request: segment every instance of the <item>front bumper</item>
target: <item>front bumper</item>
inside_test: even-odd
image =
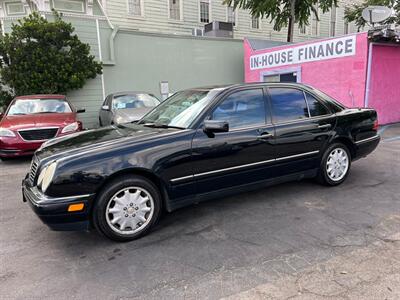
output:
[[[35,187],[29,187],[25,179],[22,183],[22,187],[23,201],[29,203],[33,210],[43,222],[53,230],[59,231],[82,230],[88,230],[90,227],[90,208],[94,195],[82,195],[71,197],[65,197],[55,198],[46,196]],[[84,203],[84,210],[77,212],[67,212],[70,204]]]

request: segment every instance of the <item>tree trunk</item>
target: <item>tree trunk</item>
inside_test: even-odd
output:
[[[293,42],[294,29],[295,19],[295,8],[296,0],[291,0],[291,8],[290,6],[291,11],[289,19],[288,29],[287,42]]]

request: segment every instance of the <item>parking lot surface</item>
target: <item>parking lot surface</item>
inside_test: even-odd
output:
[[[19,159],[0,163],[0,298],[5,299],[136,299],[195,299],[228,297],[232,299],[276,298],[321,299],[329,297],[359,299],[400,299],[400,125],[381,128],[383,139],[376,151],[369,156],[354,163],[349,177],[342,186],[331,188],[320,186],[311,180],[290,183],[199,204],[164,215],[152,233],[142,239],[128,243],[119,244],[107,240],[95,232],[51,232],[21,199],[20,184],[29,167],[29,159]]]

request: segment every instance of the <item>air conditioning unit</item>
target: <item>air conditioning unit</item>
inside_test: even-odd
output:
[[[204,34],[204,29],[200,28],[193,28],[192,31],[192,35],[195,36],[203,36]]]
[[[204,34],[205,36],[214,37],[218,37],[233,38],[233,24],[231,23],[218,21],[214,21],[210,23],[209,23],[204,26]]]

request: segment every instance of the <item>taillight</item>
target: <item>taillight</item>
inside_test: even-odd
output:
[[[378,129],[378,125],[379,127],[378,122],[377,118],[374,122],[373,126],[373,130],[377,131]]]

